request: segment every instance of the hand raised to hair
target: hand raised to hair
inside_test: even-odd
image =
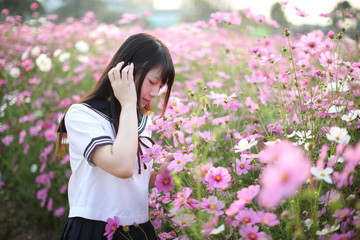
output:
[[[133,73],[134,69],[134,65],[132,62],[130,65],[126,66],[120,71],[120,70],[124,64],[123,60],[122,62],[119,63],[107,73],[115,96],[117,98],[121,105],[123,107],[127,105],[131,105],[132,104],[136,106],[137,100],[137,95],[135,86]]]

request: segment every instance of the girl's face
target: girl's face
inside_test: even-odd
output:
[[[148,104],[150,104],[152,100],[158,96],[159,91],[163,86],[161,78],[161,68],[159,67],[160,68],[155,68],[149,71],[144,79],[141,89],[140,95],[140,99],[137,100],[140,101],[140,107],[143,108]]]

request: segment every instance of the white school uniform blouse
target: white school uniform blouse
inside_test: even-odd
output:
[[[148,191],[150,175],[153,162],[146,164],[146,170],[143,163],[138,164],[138,160],[135,161],[135,170],[132,178],[124,179],[118,178],[108,173],[90,161],[91,156],[96,147],[113,143],[115,136],[115,131],[110,118],[102,112],[85,103],[80,104],[75,104],[70,107],[65,117],[65,125],[69,144],[70,162],[72,174],[69,180],[68,189],[68,196],[70,208],[69,217],[80,217],[93,220],[107,221],[108,218],[118,217],[120,221],[120,225],[131,225],[135,223],[143,223],[149,221],[148,208]],[[138,126],[139,136],[144,136],[151,137],[151,132],[147,130],[151,120],[149,116],[143,116],[141,122]],[[151,146],[148,140],[144,139],[142,140],[146,145]],[[139,174],[139,165],[141,166],[141,174]]]

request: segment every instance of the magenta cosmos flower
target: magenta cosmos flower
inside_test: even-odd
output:
[[[206,182],[207,180],[208,186],[208,187],[212,189],[215,188],[225,189],[229,187],[229,183],[231,179],[231,177],[227,169],[223,167],[214,167],[210,169],[209,169],[208,173],[205,177]]]
[[[155,186],[159,192],[164,192],[164,193],[168,192],[174,188],[173,179],[169,171],[165,169],[165,170],[160,173],[156,176],[155,185]]]
[[[113,238],[113,234],[115,233],[116,229],[120,228],[119,227],[119,220],[117,216],[114,216],[114,219],[110,218],[107,219],[107,225],[105,227],[105,231],[104,236],[108,235],[107,236],[107,239],[110,240]]]

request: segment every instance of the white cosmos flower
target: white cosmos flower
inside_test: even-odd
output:
[[[333,141],[339,143],[343,143],[344,141],[347,145],[348,144],[350,140],[350,136],[348,134],[347,130],[344,128],[335,127],[331,127],[330,132],[326,134],[326,136],[329,141]]]
[[[82,40],[77,42],[76,41],[75,47],[79,52],[84,53],[88,51],[89,51],[89,47],[88,43]]]
[[[52,62],[51,59],[46,56],[46,54],[42,54],[38,56],[36,60],[36,65],[39,67],[40,71],[45,72],[49,72],[52,66]]]
[[[325,169],[319,169],[316,167],[312,167],[311,170],[312,175],[316,177],[319,180],[323,180],[328,183],[331,184],[332,184],[331,176],[330,176],[333,171],[333,169],[329,167],[328,167]]]
[[[307,230],[309,230],[313,223],[313,220],[309,218],[305,220],[304,223],[306,227]]]
[[[30,170],[33,174],[34,173],[37,171],[38,167],[36,164],[32,164]]]
[[[339,106],[333,105],[329,108],[328,113],[336,113],[341,112],[344,107],[345,106]]]
[[[14,78],[18,78],[20,75],[20,69],[16,67],[12,67],[9,72],[10,76]]]
[[[41,52],[41,50],[39,46],[34,47],[31,51],[31,54],[34,56],[38,56]]]
[[[333,232],[339,229],[340,227],[339,223],[338,225],[334,225],[332,226],[328,229],[329,228],[324,228],[324,229],[320,231],[316,231],[316,234],[320,236],[328,235],[328,234]]]
[[[243,150],[247,150],[249,149],[257,144],[257,141],[253,138],[249,143],[244,137],[243,140],[242,138],[234,148],[235,153],[245,151]]]
[[[79,62],[84,63],[86,63],[90,61],[90,58],[87,56],[83,55],[79,55],[78,58]]]
[[[59,55],[59,60],[60,62],[64,62],[69,59],[70,59],[71,55],[70,53],[66,52],[62,53]]]
[[[297,139],[300,140],[310,139],[314,137],[311,134],[311,130],[307,131],[305,134],[305,131],[296,131],[295,134],[297,135]]]
[[[331,91],[344,92],[348,91],[349,89],[348,85],[346,83],[332,82],[327,85],[327,90]]]
[[[343,120],[347,122],[348,122],[352,121],[358,117],[360,117],[360,110],[354,109],[356,110],[352,110],[346,115],[344,115],[340,118]]]
[[[28,51],[24,51],[21,56],[21,60],[23,61],[28,58],[29,54],[29,52]]]
[[[214,228],[210,233],[210,235],[214,234],[218,234],[226,229],[225,228],[224,224],[223,223],[222,225],[217,228]]]
[[[53,54],[54,57],[58,57],[62,52],[62,50],[60,49],[56,49]]]

